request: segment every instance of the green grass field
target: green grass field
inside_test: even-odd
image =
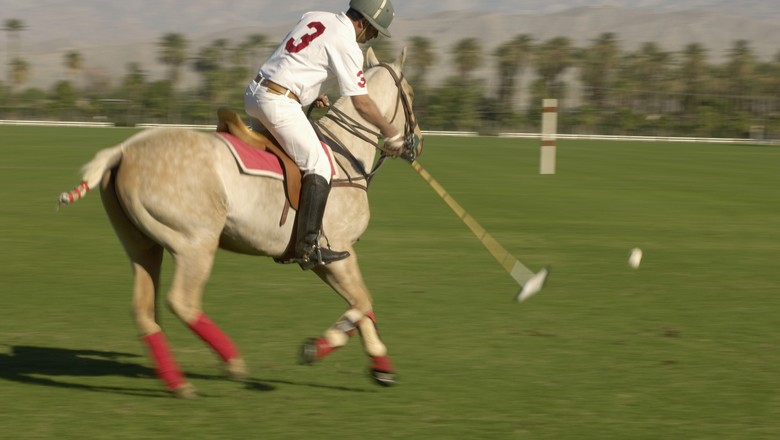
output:
[[[203,396],[195,401],[175,400],[162,391],[138,338],[130,313],[130,267],[95,194],[57,212],[55,196],[79,183],[79,169],[98,149],[113,145],[133,132],[128,129],[0,127],[0,280],[0,437],[26,439],[735,439],[780,439],[780,148],[754,146],[612,142],[559,142],[557,175],[538,175],[538,141],[430,137],[420,162],[475,219],[515,256],[534,270],[551,264],[552,272],[545,290],[522,304],[511,302],[518,287],[492,256],[410,166],[397,159],[384,167],[370,190],[373,222],[357,247],[383,335],[399,371],[401,384],[388,390],[374,386],[365,373],[367,361],[356,341],[316,366],[295,365],[296,350],[305,337],[318,335],[343,312],[343,303],[311,274],[267,260],[220,252],[205,298],[205,311],[233,337],[253,371],[248,386],[222,379],[216,357],[165,309],[162,320],[179,362]],[[632,247],[644,249],[644,259],[638,271],[626,265]]]

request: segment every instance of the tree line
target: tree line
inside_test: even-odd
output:
[[[725,137],[780,137],[780,50],[772,60],[760,60],[747,40],[736,40],[719,63],[711,60],[712,54],[704,44],[690,43],[680,51],[670,51],[651,41],[633,50],[624,49],[617,34],[605,32],[581,48],[564,36],[541,41],[528,34],[518,35],[491,49],[475,38],[463,38],[441,52],[429,38],[414,36],[404,43],[408,48],[405,72],[415,90],[415,110],[425,130],[464,130],[485,133],[538,131],[542,98],[558,98],[560,107],[559,132],[576,133]],[[123,125],[147,122],[212,124],[216,108],[224,106],[242,109],[245,84],[255,75],[257,64],[274,48],[265,34],[253,34],[238,42],[219,38],[202,47],[194,47],[184,34],[164,33],[157,41],[157,61],[166,67],[166,77],[154,80],[138,62],[129,62],[117,84],[101,77],[83,77],[87,60],[78,50],[63,53],[63,67],[68,74],[48,89],[26,86],[33,67],[21,54],[21,34],[27,27],[18,19],[5,20],[7,71],[0,85],[0,118],[63,119],[67,120],[104,119]],[[393,60],[399,51],[390,40],[380,40],[371,44],[380,59]],[[199,80],[196,86],[183,86],[181,77],[186,68],[197,74]],[[449,75],[434,83],[430,74],[439,65],[449,66]],[[478,76],[482,67],[492,67],[492,79]]]

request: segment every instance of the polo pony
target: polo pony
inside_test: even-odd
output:
[[[173,278],[165,299],[171,312],[215,351],[224,364],[226,374],[240,380],[248,375],[244,360],[235,344],[202,310],[202,296],[218,249],[256,256],[283,257],[294,232],[294,221],[284,221],[288,211],[292,209],[287,184],[280,179],[243,173],[225,140],[216,133],[179,128],[151,128],[138,133],[116,146],[99,151],[82,169],[82,184],[58,197],[61,204],[69,204],[81,198],[91,189],[99,187],[103,205],[119,239],[132,263],[134,281],[132,307],[135,322],[160,379],[175,396],[186,398],[195,397],[198,393],[178,366],[156,316],[155,303],[160,291],[160,276],[164,250],[170,254],[174,265]],[[319,337],[306,340],[300,350],[301,363],[313,363],[346,344],[350,336],[358,332],[370,361],[369,374],[380,385],[390,385],[396,383],[396,374],[386,348],[377,331],[371,296],[363,280],[353,246],[369,224],[368,183],[386,157],[377,142],[378,130],[360,118],[347,97],[338,100],[314,126],[331,142],[334,173],[331,192],[324,217],[321,245],[349,251],[351,256],[343,260],[315,267],[313,271],[348,303],[347,311]],[[406,56],[406,49],[391,64],[380,63],[371,49],[366,52],[366,75],[371,95],[386,118],[409,139],[419,139],[421,134],[412,110],[413,91],[401,73]],[[419,152],[416,144],[405,151],[404,158],[414,160]]]

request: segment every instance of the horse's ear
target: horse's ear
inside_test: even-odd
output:
[[[372,47],[369,47],[366,52],[366,57],[367,65],[369,68],[380,64],[380,62],[375,54],[375,53]]]
[[[398,67],[399,72],[403,70],[404,65],[407,54],[407,48],[408,47],[404,46],[401,52],[401,53],[396,61],[396,63]]]

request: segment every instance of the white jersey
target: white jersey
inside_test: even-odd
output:
[[[331,72],[337,78],[341,96],[351,96],[367,94],[366,80],[363,74],[363,54],[356,40],[354,26],[345,13],[336,14],[327,12],[310,12],[305,14],[292,30],[287,34],[279,47],[275,50],[261,67],[259,72],[263,77],[287,88],[298,96],[302,105],[310,105],[321,93],[322,86]]]

